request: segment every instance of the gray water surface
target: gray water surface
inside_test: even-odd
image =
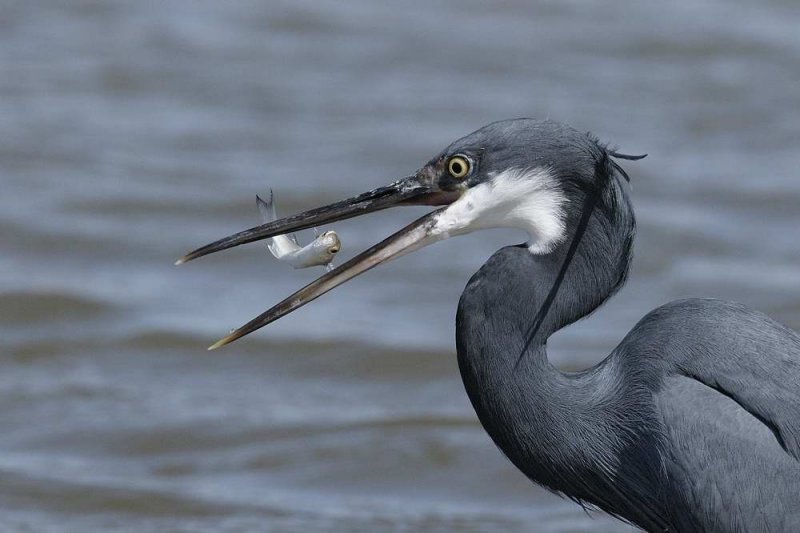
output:
[[[521,234],[497,230],[446,241],[368,273],[292,315],[221,351],[207,353],[205,347],[323,272],[293,270],[269,257],[264,245],[249,245],[177,268],[171,262],[190,249],[258,223],[254,196],[272,187],[283,214],[322,205],[410,174],[451,141],[493,120],[521,116],[558,119],[594,133],[628,153],[650,153],[646,160],[628,164],[639,223],[634,268],[627,288],[593,317],[555,336],[551,348],[553,362],[571,368],[599,361],[647,311],[679,296],[710,296],[742,301],[800,330],[800,181],[797,170],[800,139],[800,7],[795,1],[549,2],[366,1],[206,2],[4,2],[0,23],[0,530],[21,531],[133,530],[138,531],[385,531],[623,531],[626,526],[536,488],[510,465],[482,430],[462,388],[455,361],[454,320],[457,299],[468,278],[497,247],[522,241]],[[425,211],[408,207],[336,224],[347,257],[378,241]]]

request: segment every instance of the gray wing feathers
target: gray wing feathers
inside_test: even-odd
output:
[[[685,507],[695,515],[693,521],[704,531],[800,531],[800,464],[782,449],[768,428],[733,400],[696,380],[681,375],[666,379],[654,400],[663,420],[668,444],[663,453],[664,466],[677,486],[675,493],[684,495],[688,503]]]
[[[800,335],[763,314],[737,304],[712,300],[694,301],[699,311],[696,321],[705,335],[702,348],[689,351],[678,363],[678,367],[688,376],[729,397],[768,428],[783,449],[796,460],[800,460]]]
[[[639,344],[638,349],[660,359],[659,363],[669,365],[668,372],[694,379],[734,401],[771,430],[783,449],[796,460],[800,460],[800,335],[763,314],[739,304],[709,299],[690,299],[670,303],[652,312],[631,332],[636,338],[646,340],[646,346],[633,338],[633,344]]]
[[[671,303],[652,312],[631,331],[624,352],[631,350],[648,363],[638,368],[661,369],[652,375],[653,399],[662,419],[664,468],[688,501],[686,508],[695,513],[694,520],[704,531],[800,531],[800,335],[763,314],[738,304],[716,300],[691,299]]]

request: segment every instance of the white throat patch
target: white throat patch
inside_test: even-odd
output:
[[[548,168],[536,168],[531,170],[511,169],[490,176],[490,181],[478,185],[465,192],[462,197],[443,210],[436,220],[432,233],[439,235],[441,239],[464,234],[480,229],[499,228],[517,228],[527,232],[529,237],[527,245],[532,254],[547,254],[565,238],[565,207],[566,199]]]

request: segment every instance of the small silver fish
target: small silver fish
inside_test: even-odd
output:
[[[318,266],[325,266],[328,271],[333,269],[331,262],[336,254],[341,250],[341,241],[335,231],[327,231],[321,234],[317,234],[316,238],[309,244],[301,247],[294,234],[276,236],[269,239],[268,248],[274,257],[291,265],[296,269]],[[257,195],[257,206],[264,223],[272,222],[277,219],[272,190],[270,190],[269,201],[265,201]]]

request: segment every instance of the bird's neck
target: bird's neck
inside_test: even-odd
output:
[[[628,216],[623,221],[611,220],[596,210],[588,210],[589,216],[574,223],[578,230],[549,254],[535,254],[524,246],[506,247],[495,253],[469,281],[459,302],[457,330],[458,340],[466,350],[479,350],[485,342],[502,342],[488,347],[494,364],[518,366],[524,363],[547,367],[543,348],[548,338],[558,330],[590,314],[615,293],[625,282],[630,265],[634,227],[632,212],[621,211]]]
[[[553,332],[589,314],[606,300],[624,282],[632,233],[598,235],[588,231],[582,244],[570,255],[568,242],[560,250],[546,256],[534,256],[524,247],[507,247],[497,252],[470,281],[459,304],[457,319],[457,345],[460,370],[469,396],[484,427],[505,454],[530,478],[555,490],[608,508],[611,504],[595,501],[598,488],[612,490],[623,448],[646,449],[640,441],[648,437],[637,434],[637,424],[645,418],[636,390],[629,390],[623,365],[611,357],[590,370],[565,374],[552,366],[547,359],[546,340]],[[643,476],[651,467],[640,464]],[[606,246],[599,250],[592,246]]]
[[[459,303],[457,317],[457,349],[462,376],[479,413],[484,409],[495,417],[505,416],[494,408],[500,405],[510,411],[535,405],[528,414],[541,418],[540,423],[546,425],[546,418],[555,414],[561,407],[568,407],[573,418],[592,411],[592,403],[603,401],[593,376],[604,369],[603,363],[594,369],[570,375],[564,374],[549,363],[546,348],[547,339],[556,331],[586,316],[602,304],[614,291],[619,282],[606,275],[610,270],[577,253],[568,258],[567,245],[560,251],[547,255],[533,255],[523,246],[502,248],[490,258],[468,283]],[[503,424],[512,425],[514,420],[505,420]],[[481,398],[474,397],[479,390]]]

